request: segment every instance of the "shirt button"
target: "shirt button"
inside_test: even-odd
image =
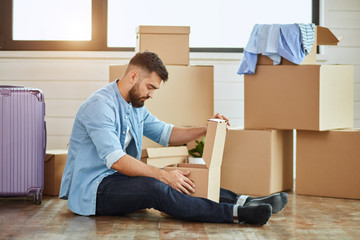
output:
[[[121,132],[124,134],[125,134],[125,131]]]
[[[125,116],[125,119],[129,118],[127,117],[129,116]]]
[[[133,106],[129,105],[129,109],[130,108]]]
[[[99,184],[99,181],[95,182],[98,184]]]

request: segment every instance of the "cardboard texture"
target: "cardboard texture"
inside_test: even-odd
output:
[[[239,194],[243,194],[261,196],[268,195],[277,192],[291,190],[293,187],[293,131],[267,130],[236,130],[230,129],[227,133],[221,170],[221,187],[227,189],[231,190]]]
[[[205,125],[209,117],[213,116],[214,110],[214,96],[213,77],[214,71],[213,66],[166,66],[169,73],[169,78],[167,82],[161,84],[160,89],[155,91],[154,98],[146,101],[145,105],[150,112],[159,119],[168,123],[174,124],[176,126],[196,126]],[[110,67],[110,81],[113,81],[118,78],[122,77],[126,70],[127,65],[115,65]],[[152,147],[159,147],[159,145],[144,137],[143,142],[143,148]]]
[[[315,31],[315,38],[314,43],[311,50],[311,54],[306,56],[302,63],[301,62],[302,65],[307,64],[316,64],[317,58],[316,59],[317,51],[317,46],[324,45],[337,45],[340,41],[328,28],[319,26],[316,26]],[[267,56],[259,55],[258,56],[258,60],[257,65],[273,65],[273,61],[269,58]],[[297,65],[282,57],[280,65]]]
[[[296,182],[296,190],[297,194],[302,194],[320,196],[360,199],[360,129],[355,130],[329,131],[324,132],[302,131],[297,131],[297,145]]]
[[[59,195],[61,181],[67,157],[67,150],[47,150],[46,153],[44,160],[45,161],[44,166],[44,187],[43,194],[46,195],[50,195],[55,196]]]
[[[189,65],[189,41],[190,27],[186,26],[139,26],[137,29],[137,39],[136,52],[142,52],[148,50],[157,53],[166,65]]]
[[[288,129],[311,130],[318,131],[336,129],[349,128],[353,128],[353,66],[349,65],[303,65],[297,66],[287,65],[277,66],[263,65],[257,66],[256,75],[244,75],[245,83],[245,100],[244,121],[245,129]]]
[[[188,177],[195,183],[195,193],[190,194],[193,196],[207,198],[215,202],[219,202],[220,186],[220,175],[223,151],[225,142],[226,132],[226,127],[227,123],[223,120],[214,119],[210,119],[208,123],[208,127],[207,131],[206,138],[203,155],[203,159],[206,164],[178,164],[174,166],[165,167],[165,170],[169,171],[178,169],[179,170],[187,171],[187,170],[191,171]]]
[[[259,54],[258,55],[257,65],[273,65],[273,59],[272,61],[269,57]],[[281,58],[281,61],[279,65],[295,65],[297,64],[293,63],[290,61],[284,58]]]
[[[171,147],[151,148],[147,148],[142,150],[141,161],[149,165],[156,166],[154,167],[162,168],[168,165],[179,163],[185,163],[188,155],[188,150],[186,146],[181,146],[177,147]]]

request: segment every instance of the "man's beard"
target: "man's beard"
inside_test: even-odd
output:
[[[130,89],[129,94],[130,101],[133,107],[138,108],[143,107],[144,105],[145,100],[149,98],[147,97],[141,97],[139,93],[139,84],[136,84]]]

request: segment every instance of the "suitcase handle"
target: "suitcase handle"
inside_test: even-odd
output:
[[[44,151],[44,158],[46,154],[47,140],[47,132],[46,121],[44,121],[44,135],[45,133],[44,138],[44,145],[43,143]]]

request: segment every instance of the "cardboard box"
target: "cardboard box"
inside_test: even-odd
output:
[[[339,41],[340,42],[341,38],[337,38],[328,28],[319,26],[316,26],[315,31],[315,38],[314,43],[311,50],[311,54],[305,57],[305,58],[301,64],[316,64],[317,46],[322,45],[337,45]],[[273,62],[269,57],[258,54],[258,60],[257,65],[273,65]],[[282,57],[280,65],[295,65],[295,64],[288,60]]]
[[[293,187],[293,130],[286,131],[276,130],[242,130],[230,129],[227,134],[226,139],[223,158],[221,174],[221,187],[227,189],[231,190],[239,194],[255,195],[260,196],[268,195],[277,192],[291,190]]]
[[[213,77],[214,71],[213,66],[166,66],[169,73],[169,78],[166,82],[161,84],[160,89],[155,91],[154,98],[146,101],[145,105],[150,112],[159,119],[168,123],[174,124],[176,126],[198,126],[205,125],[209,117],[213,116],[214,112],[214,92]],[[115,65],[110,67],[110,81],[113,81],[118,78],[122,77],[126,70],[127,65]],[[143,148],[161,146],[145,138],[143,142]]]
[[[138,26],[136,32],[137,30],[137,40],[136,51],[142,52],[148,50],[157,53],[166,65],[189,65],[189,42],[190,26]]]
[[[149,165],[151,165],[160,168],[173,164],[181,163],[185,163],[187,159],[188,155],[188,150],[186,146],[181,146],[177,147],[171,147],[151,148],[147,148],[142,150],[141,161]]]
[[[60,188],[61,182],[62,177],[66,162],[67,156],[67,150],[47,150],[46,153],[44,160],[45,161],[44,168],[44,187],[43,194],[46,195],[51,195],[55,196],[59,195]]]
[[[244,121],[245,129],[288,129],[311,130],[318,131],[334,129],[349,128],[353,127],[353,65],[285,65],[277,66],[263,65],[257,67],[256,74],[252,75],[245,75],[244,92],[245,98]]]
[[[219,202],[220,186],[220,177],[222,158],[224,148],[226,133],[226,121],[217,119],[210,119],[208,123],[208,127],[207,131],[206,138],[203,155],[203,159],[206,164],[178,164],[174,166],[165,167],[165,170],[169,171],[178,169],[185,171],[190,170],[189,178],[195,183],[195,193],[190,194],[193,196],[207,198],[215,202]]]
[[[296,193],[309,195],[348,198],[360,199],[360,129],[355,130],[328,131],[324,132],[304,131],[297,131],[296,189]]]

